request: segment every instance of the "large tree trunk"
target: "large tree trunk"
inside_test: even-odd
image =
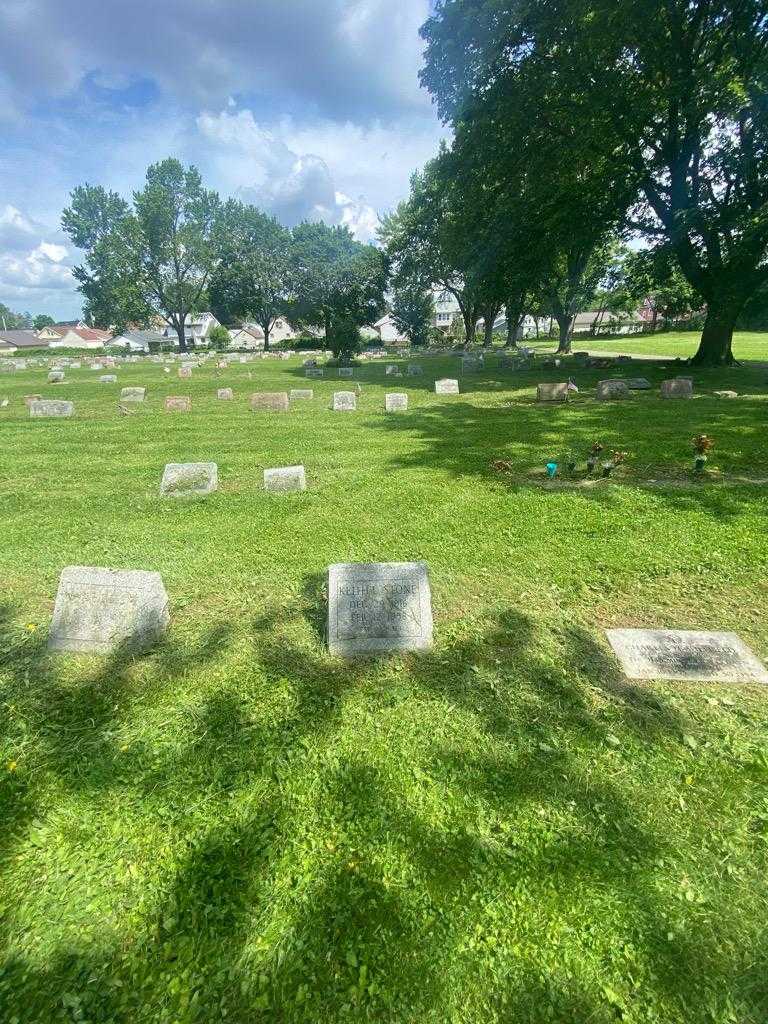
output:
[[[557,350],[557,354],[568,354],[571,350],[571,331],[573,319],[570,315],[558,315],[556,318],[559,329],[559,342]]]
[[[182,320],[180,324],[178,319],[175,327],[179,344],[179,351],[183,353],[188,351],[185,334],[185,320]]]
[[[270,321],[266,323],[261,325],[264,335],[264,351],[266,352],[270,350],[270,334],[272,325]]]
[[[495,307],[486,309],[484,315],[484,333],[483,348],[491,348],[493,341],[493,327],[500,307]]]
[[[707,315],[699,347],[692,361],[692,365],[703,366],[730,366],[735,362],[732,351],[732,343],[733,333],[740,309],[733,306],[720,307],[713,303],[708,305]]]
[[[474,309],[461,311],[464,323],[465,333],[465,344],[470,345],[474,343],[475,339],[475,333],[477,322],[477,315]]]

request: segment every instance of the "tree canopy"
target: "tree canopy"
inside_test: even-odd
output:
[[[764,102],[767,72],[768,14],[763,0],[740,0],[736,4],[706,0],[568,0],[510,0],[502,4],[478,0],[439,0],[422,31],[427,43],[423,81],[436,98],[441,115],[454,124],[457,134],[483,146],[477,127],[485,124],[487,166],[499,165],[492,152],[517,153],[526,140],[549,152],[551,171],[545,183],[550,209],[572,210],[574,196],[582,208],[602,195],[605,217],[610,223],[632,210],[631,223],[648,238],[668,244],[689,284],[707,300],[707,318],[696,362],[714,364],[730,363],[733,326],[748,300],[768,279],[768,108]],[[583,188],[574,188],[573,159],[580,159],[589,172]]]

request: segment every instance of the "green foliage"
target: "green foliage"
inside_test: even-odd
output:
[[[395,285],[392,304],[391,316],[397,330],[408,337],[412,345],[419,347],[427,344],[430,339],[430,331],[434,322],[435,308],[431,289],[425,289],[421,283],[399,283]]]
[[[74,419],[30,421],[22,396],[45,389],[43,369],[3,375],[3,541],[0,545],[0,905],[3,914],[0,1001],[2,1024],[268,1024],[764,1024],[768,810],[766,806],[768,702],[756,688],[655,682],[627,684],[606,645],[602,626],[652,622],[738,631],[763,659],[767,658],[765,488],[742,480],[767,477],[765,369],[698,370],[693,400],[665,403],[654,392],[620,406],[591,400],[603,370],[578,370],[579,395],[561,409],[535,405],[536,383],[565,379],[562,369],[503,372],[490,357],[486,370],[464,377],[456,400],[433,395],[433,379],[456,375],[456,359],[424,357],[424,378],[408,378],[409,412],[386,417],[383,394],[393,386],[380,365],[361,365],[357,415],[327,409],[337,380],[314,380],[315,401],[255,420],[246,395],[301,386],[301,359],[266,361],[218,372],[211,361],[182,384],[194,403],[188,417],[163,414],[163,399],[180,385],[148,361],[120,368],[121,385],[147,386],[147,400],[130,418],[118,415],[115,392],[88,370],[68,371]],[[428,562],[436,610],[434,651],[344,664],[328,655],[324,641],[326,568],[333,562],[415,558]],[[171,630],[150,654],[63,657],[44,650],[59,570],[72,563],[159,569],[171,598]],[[583,458],[595,440],[633,455],[614,485],[540,487],[534,474],[554,455],[573,449]],[[162,465],[191,458],[218,461],[221,490],[204,501],[168,503],[156,495]],[[732,477],[726,485],[691,485],[690,438],[705,431],[718,437],[712,460]],[[261,469],[306,461],[311,490],[277,499],[261,488]],[[725,411],[711,391],[722,386],[747,392]],[[758,356],[764,341],[736,337],[735,353]],[[488,468],[492,457],[513,463],[510,483]],[[642,367],[657,388],[668,368]],[[235,402],[217,402],[217,387],[234,388]]]
[[[44,314],[36,315],[33,320],[32,325],[36,331],[42,330],[45,327],[54,325],[56,321],[48,315]]]
[[[768,120],[764,99],[768,72],[765,55],[768,27],[763,0],[731,4],[659,0],[589,0],[488,3],[484,0],[443,0],[423,30],[428,46],[423,80],[436,98],[442,115],[455,123],[459,148],[471,137],[481,149],[488,178],[497,181],[501,160],[484,157],[488,151],[503,155],[555,153],[549,175],[542,158],[533,164],[544,205],[562,211],[580,233],[584,222],[569,215],[575,205],[586,211],[588,221],[599,225],[598,208],[610,223],[634,204],[633,223],[651,238],[670,245],[689,284],[707,301],[708,315],[697,362],[719,364],[730,362],[733,325],[747,300],[768,281]]]
[[[269,349],[270,333],[276,320],[287,313],[294,291],[291,255],[291,234],[278,221],[252,206],[231,200],[224,206],[221,229],[223,249],[222,258],[210,287],[211,306],[216,316],[225,323],[235,319],[255,321],[262,329],[265,337],[265,350]]]
[[[340,365],[349,364],[352,359],[362,348],[362,337],[358,326],[352,318],[345,318],[334,322],[331,333],[327,338],[326,345]]]
[[[213,327],[209,333],[208,338],[211,346],[218,351],[224,351],[230,346],[231,338],[228,330],[220,324]]]
[[[702,299],[684,276],[670,246],[658,245],[652,248],[627,254],[625,266],[627,288],[632,296],[639,301],[647,300],[653,313],[653,324],[659,316],[667,320],[675,320],[685,317],[701,307]]]
[[[29,328],[33,326],[33,320],[30,313],[17,313],[12,311],[4,304],[0,302],[0,330],[25,329]]]
[[[342,334],[348,333],[349,322],[358,327],[376,322],[386,309],[384,296],[388,275],[386,258],[379,249],[356,241],[347,227],[330,227],[321,222],[311,223],[305,222],[293,229],[291,252],[291,277],[294,296],[289,309],[290,320],[300,326],[323,328],[328,338],[332,338],[337,328],[342,327]]]
[[[95,324],[117,323],[119,329],[132,320],[144,322],[159,314],[177,332],[181,350],[185,350],[184,325],[187,316],[201,310],[210,280],[221,259],[220,202],[216,193],[205,189],[196,167],[185,168],[173,158],[148,167],[145,187],[133,194],[133,208],[113,192],[87,185],[75,188],[61,222],[74,244],[86,250],[86,264],[73,270]]]

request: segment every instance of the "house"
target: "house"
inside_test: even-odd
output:
[[[263,329],[257,325],[249,324],[244,326],[229,329],[231,347],[241,349],[262,350],[265,346],[265,339]]]
[[[208,340],[211,330],[221,324],[211,312],[197,314],[191,314],[186,317],[185,324],[185,338],[187,345],[191,347],[208,344]],[[177,342],[178,338],[176,330],[166,324],[162,332],[164,337]]]
[[[30,330],[7,330],[5,331],[0,331],[0,351],[7,354],[11,354],[21,349],[48,348],[48,341],[38,338],[34,331]]]
[[[393,344],[405,340],[405,336],[396,328],[390,312],[385,315],[373,325],[379,336],[383,344]]]
[[[80,327],[71,327],[63,335],[49,341],[48,344],[51,349],[62,348],[85,349],[89,350],[102,348],[112,340],[110,332],[95,328]]]
[[[461,318],[461,310],[458,302],[453,293],[446,289],[432,287],[435,312],[434,327],[446,333],[450,331],[456,318]]]
[[[169,341],[158,331],[140,330],[126,330],[125,332],[111,339],[110,346],[124,348],[130,352],[150,351],[150,343],[157,343],[157,346],[168,345]]]
[[[70,330],[87,328],[88,326],[84,321],[80,320],[63,322],[43,327],[37,332],[37,336],[42,339],[47,341],[54,340],[61,338]]]

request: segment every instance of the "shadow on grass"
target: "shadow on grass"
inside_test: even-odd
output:
[[[674,706],[648,689],[626,685],[607,650],[584,628],[574,623],[542,638],[541,627],[521,612],[505,610],[489,623],[451,635],[428,655],[348,663],[328,657],[319,641],[324,619],[323,580],[311,577],[297,606],[266,607],[247,631],[256,675],[239,679],[234,667],[189,710],[186,680],[225,664],[235,638],[227,624],[211,624],[198,640],[182,647],[172,636],[142,660],[141,683],[135,677],[136,660],[125,653],[83,664],[82,682],[70,683],[60,660],[45,655],[43,637],[18,638],[10,607],[4,610],[0,671],[8,713],[2,724],[3,742],[26,737],[28,759],[40,766],[20,799],[4,784],[3,869],[10,871],[34,819],[44,818],[61,789],[98,804],[117,788],[134,792],[144,815],[162,823],[174,855],[150,903],[139,893],[112,927],[72,945],[52,938],[46,958],[22,954],[11,913],[1,931],[8,952],[0,976],[0,1016],[3,1020],[125,1022],[176,1020],[441,1022],[446,1020],[613,1021],[632,1012],[633,988],[622,984],[625,962],[612,947],[631,948],[643,981],[642,1003],[663,1020],[705,1020],[721,992],[741,1008],[759,994],[741,973],[741,958],[715,929],[703,934],[692,921],[669,937],[668,915],[652,865],[675,852],[622,786],[625,756],[606,744],[605,707],[623,742],[649,754],[678,742],[685,724]],[[185,743],[178,749],[133,749],[121,757],[112,738],[117,723],[155,711],[155,690],[171,682],[179,696],[162,714],[184,720]],[[573,917],[567,969],[551,936]],[[80,866],[71,887],[94,885]],[[598,915],[611,906],[612,923],[603,934]],[[376,741],[380,729],[388,730],[392,746]]]

